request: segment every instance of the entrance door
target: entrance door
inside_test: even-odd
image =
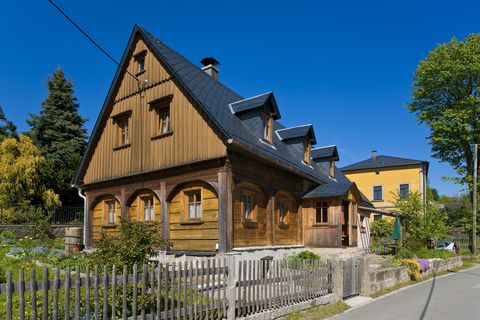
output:
[[[349,246],[349,202],[347,201],[343,201],[342,204],[342,246]]]

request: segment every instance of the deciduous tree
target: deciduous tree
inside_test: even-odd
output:
[[[460,177],[454,179],[459,183],[471,185],[473,169],[473,143],[480,143],[480,34],[472,34],[462,41],[454,39],[433,49],[424,60],[420,62],[414,74],[412,102],[408,106],[420,122],[426,124],[431,129],[429,138],[434,157],[450,164],[456,171]]]
[[[46,187],[41,180],[41,170],[43,165],[45,165],[45,159],[41,154],[37,147],[33,144],[30,138],[24,135],[20,135],[18,139],[12,138],[5,138],[0,144],[0,207],[9,207],[35,205],[52,206],[59,205],[59,198],[54,191]]]

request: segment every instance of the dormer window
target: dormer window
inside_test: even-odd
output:
[[[311,162],[311,142],[309,140],[305,140],[304,145],[304,161],[306,164],[310,164]]]
[[[271,144],[272,142],[272,134],[273,120],[271,116],[266,113],[262,113],[262,127],[263,137],[262,135],[263,140],[264,140]]]
[[[135,55],[134,57],[137,69],[136,72],[137,75],[143,73],[145,70],[145,66],[146,50],[143,50]]]

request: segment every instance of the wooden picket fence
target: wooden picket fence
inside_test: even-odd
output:
[[[289,305],[308,300],[331,292],[331,269],[328,263],[317,261],[296,262],[280,261],[240,261],[236,263],[234,257],[227,259],[222,258],[170,263],[153,263],[131,268],[124,266],[120,270],[115,266],[77,268],[72,272],[68,267],[64,270],[44,268],[40,277],[32,269],[27,275],[22,269],[15,273],[11,270],[7,271],[7,282],[0,285],[0,319],[55,319],[157,319],[231,319]]]

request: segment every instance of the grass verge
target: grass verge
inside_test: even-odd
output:
[[[342,313],[350,308],[346,303],[342,301],[335,302],[337,303],[330,304],[323,306],[315,307],[303,312],[297,311],[286,316],[285,319],[288,320],[307,320],[326,319],[335,315]]]

